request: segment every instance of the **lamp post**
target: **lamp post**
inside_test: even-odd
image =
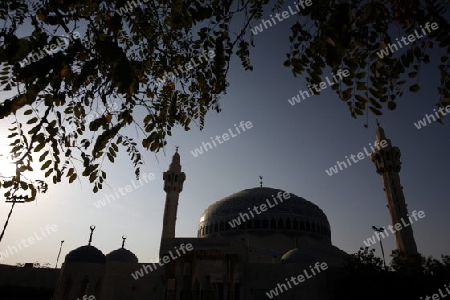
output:
[[[1,242],[4,236],[7,227],[9,223],[10,218],[16,203],[24,203],[26,198],[25,197],[27,196],[20,196],[15,195],[15,194],[19,187],[20,179],[20,173],[18,170],[18,166],[16,163],[15,167],[16,169],[15,176],[15,180],[14,185],[15,189],[14,190],[10,196],[6,198],[5,202],[11,202],[13,203],[11,208],[9,212],[2,231],[0,235],[0,242]]]
[[[63,243],[64,243],[64,240],[62,240],[60,246],[59,252],[57,258],[55,266],[55,268],[56,270],[57,266],[61,252]]]
[[[382,243],[382,239],[379,238],[379,239],[382,253],[384,269],[387,270],[385,262],[385,258],[384,251]],[[382,232],[384,232],[384,228],[381,227],[377,228],[376,226],[372,226],[372,228],[376,233],[377,235]]]

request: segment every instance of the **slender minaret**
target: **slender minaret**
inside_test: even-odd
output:
[[[400,159],[401,153],[399,147],[393,147],[390,140],[386,138],[384,130],[378,125],[376,131],[376,145],[375,150],[371,155],[371,159],[374,163],[376,167],[376,172],[381,175],[388,203],[388,207],[390,214],[393,227],[396,224],[401,224],[402,226],[401,230],[396,230],[395,233],[397,248],[400,252],[407,254],[417,254],[417,248],[408,214],[399,174],[401,167],[401,163]]]
[[[179,195],[183,187],[183,183],[186,178],[185,173],[181,172],[180,157],[178,153],[178,147],[177,147],[168,171],[163,174],[164,185],[164,189],[166,193],[165,207],[164,212],[163,220],[162,239],[167,238],[175,238],[175,229],[177,214],[177,209],[178,205]]]

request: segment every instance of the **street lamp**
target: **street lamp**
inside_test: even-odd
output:
[[[382,254],[383,259],[384,269],[387,270],[385,262],[385,258],[384,251],[382,243],[382,239],[381,239],[378,237],[380,241],[380,243]],[[376,233],[377,235],[382,232],[384,232],[384,228],[380,227],[380,228],[375,227],[377,226],[372,226],[372,228]]]
[[[61,252],[62,246],[64,242],[64,240],[62,240],[61,243],[59,251],[56,262],[55,268],[56,270],[57,266]]]

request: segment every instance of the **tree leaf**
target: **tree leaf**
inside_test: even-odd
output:
[[[413,84],[415,85],[410,86],[409,90],[412,92],[416,93],[420,91],[420,86],[417,84]]]

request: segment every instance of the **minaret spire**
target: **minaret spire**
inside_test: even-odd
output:
[[[90,236],[88,243],[89,246],[91,246],[92,239],[93,235],[93,233],[96,227],[93,225],[91,225],[90,228],[91,231]]]
[[[401,163],[400,159],[401,153],[398,147],[393,147],[390,140],[386,138],[384,130],[377,121],[376,136],[376,149],[371,155],[371,159],[374,163],[376,168],[376,172],[381,175],[388,203],[388,207],[393,225],[398,224],[402,224],[402,229],[395,231],[396,244],[399,251],[408,254],[417,254],[417,248],[409,218],[406,204],[400,180],[399,174],[401,167]]]
[[[125,242],[125,241],[127,237],[128,236],[124,235],[122,237],[123,242],[122,240],[122,248],[124,248]]]
[[[178,147],[176,147],[176,151],[172,158],[172,161],[169,167],[168,171],[164,172],[163,176],[164,184],[164,190],[166,193],[166,197],[164,213],[163,220],[162,239],[167,238],[175,238],[175,229],[177,214],[177,209],[178,205],[179,195],[183,188],[183,182],[185,181],[186,177],[185,173],[181,171],[180,156],[178,152]]]

